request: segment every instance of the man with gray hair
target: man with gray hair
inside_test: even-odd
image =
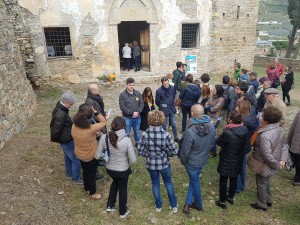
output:
[[[182,164],[184,165],[189,177],[189,184],[188,191],[185,204],[183,209],[183,213],[188,214],[191,208],[201,211],[202,209],[201,186],[199,177],[202,170],[207,163],[210,155],[208,154],[214,145],[216,132],[214,126],[211,122],[209,116],[204,115],[204,108],[199,104],[195,104],[197,105],[192,106],[191,111],[192,118],[191,119],[191,124],[184,133],[183,138],[181,142],[180,149],[180,159]]]
[[[64,156],[66,172],[66,177],[71,177],[73,182],[76,184],[83,184],[83,182],[80,178],[80,168],[81,168],[79,159],[76,156],[74,152],[74,143],[73,139],[71,135],[71,130],[73,123],[69,115],[69,110],[74,104],[77,100],[72,92],[66,92],[62,94],[60,101],[58,101],[52,113],[52,119],[50,124],[51,136],[51,141],[59,143],[64,152]]]

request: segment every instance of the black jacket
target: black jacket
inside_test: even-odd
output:
[[[258,128],[258,122],[255,116],[251,114],[252,115],[245,116],[243,119],[243,125],[247,127],[248,131],[247,140],[245,149],[244,154],[248,154],[251,150],[250,138]]]
[[[262,112],[262,108],[263,109],[266,102],[265,91],[264,89],[260,94],[259,98],[257,100],[257,110],[258,112]]]
[[[152,105],[150,108],[149,105],[147,102],[144,102],[144,106],[143,110],[140,115],[141,115],[141,123],[140,130],[145,131],[147,130],[149,126],[148,123],[148,113],[151,111],[155,110],[154,101],[153,97],[152,100]]]
[[[216,141],[217,145],[221,146],[221,150],[219,156],[220,157],[218,166],[217,170],[220,175],[228,177],[237,177],[240,173],[242,169],[244,153],[245,148],[248,135],[248,129],[244,126],[237,127],[226,129],[223,132]]]
[[[73,122],[72,121],[69,115],[69,109],[64,106],[59,102],[58,102],[52,113],[52,119],[50,125],[51,137],[51,141],[61,143],[59,144],[64,144],[68,143],[73,139],[71,135],[71,130]]]
[[[193,84],[189,84],[180,94],[179,98],[182,100],[181,103],[182,106],[189,107],[193,106],[197,102],[200,97],[200,89],[197,85]]]

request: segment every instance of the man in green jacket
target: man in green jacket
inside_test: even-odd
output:
[[[241,64],[239,63],[235,63],[234,66],[234,77],[236,80],[237,82],[240,76],[240,72],[241,70],[240,67],[241,69]]]

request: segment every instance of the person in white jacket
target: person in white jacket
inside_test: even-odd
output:
[[[132,52],[131,48],[130,48],[128,43],[125,43],[125,45],[122,50],[124,62],[124,64],[123,70],[124,72],[127,67],[128,71],[130,71],[130,67],[131,53]]]

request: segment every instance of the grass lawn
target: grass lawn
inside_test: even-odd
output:
[[[192,211],[189,216],[184,215],[181,211],[184,204],[188,185],[188,177],[177,156],[171,159],[172,176],[179,205],[179,211],[176,215],[170,211],[168,200],[165,189],[162,183],[161,190],[163,205],[162,212],[158,213],[155,210],[154,199],[152,195],[150,178],[145,166],[145,158],[139,158],[136,164],[132,165],[133,172],[129,180],[129,188],[128,205],[131,210],[130,214],[123,220],[119,219],[118,212],[109,214],[105,211],[109,188],[111,181],[103,167],[101,171],[106,177],[97,182],[97,187],[102,196],[100,201],[91,201],[81,186],[75,186],[70,180],[65,177],[63,154],[59,145],[49,142],[49,124],[51,117],[51,112],[63,90],[62,88],[56,87],[37,92],[39,106],[35,116],[27,129],[13,138],[0,153],[0,171],[2,175],[0,185],[1,195],[0,218],[1,224],[134,224],[213,224],[223,225],[230,224],[282,224],[295,225],[300,223],[300,188],[292,185],[294,173],[284,170],[272,178],[271,183],[274,205],[266,212],[258,211],[250,208],[249,204],[255,201],[256,189],[254,174],[248,171],[246,190],[236,195],[234,206],[229,205],[225,211],[215,206],[215,202],[218,198],[218,182],[219,176],[216,170],[219,158],[210,159],[201,176],[201,185],[203,201],[203,212]],[[118,96],[124,87],[102,87],[101,89],[107,108],[113,107],[113,116],[121,114],[118,108]],[[289,109],[289,114],[286,129],[288,129],[289,125],[295,114],[299,109],[299,94],[294,94],[293,102]],[[71,114],[75,113],[75,109],[85,99],[86,89],[81,86],[71,86],[70,88],[75,92],[79,100]],[[300,74],[296,73],[295,89],[291,92],[296,92],[300,84]],[[255,68],[261,76],[266,68]],[[142,91],[145,85],[138,85],[138,90]],[[182,126],[178,122],[178,127]]]

